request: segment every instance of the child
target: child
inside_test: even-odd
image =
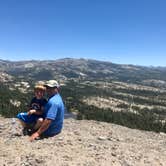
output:
[[[29,111],[27,112],[23,112],[18,114],[17,117],[21,123],[24,129],[23,130],[23,134],[28,134],[29,129],[32,125],[33,127],[33,129],[36,130],[39,128],[42,123],[44,119],[43,120],[44,107],[47,102],[47,100],[43,97],[45,92],[45,88],[44,85],[40,84],[38,84],[34,87],[34,91],[35,97],[32,98],[30,105]]]

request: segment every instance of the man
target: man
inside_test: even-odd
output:
[[[38,130],[30,137],[30,141],[32,141],[40,136],[45,136],[47,137],[56,135],[60,133],[62,129],[63,125],[64,115],[64,105],[61,97],[59,93],[59,87],[60,87],[57,81],[55,80],[48,80],[45,85],[47,94],[49,98],[47,103],[45,107],[44,116],[45,118],[42,124]]]

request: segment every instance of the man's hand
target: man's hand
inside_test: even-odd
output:
[[[29,141],[31,141],[31,142],[35,140],[35,139],[39,137],[39,133],[37,132],[36,132],[30,136]]]
[[[41,126],[38,130],[38,131],[33,134],[32,135],[29,140],[32,141],[39,137],[43,132],[47,130],[50,125],[52,121],[53,120],[47,119],[45,119]]]
[[[28,111],[28,115],[31,115],[35,113],[37,111],[33,109]]]

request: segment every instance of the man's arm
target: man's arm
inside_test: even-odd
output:
[[[31,141],[35,140],[35,138],[39,137],[43,132],[47,130],[50,125],[52,121],[51,119],[45,119],[40,128],[31,136],[29,140]]]

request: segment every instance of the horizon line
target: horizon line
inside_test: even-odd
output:
[[[161,67],[162,68],[166,67],[166,66],[162,65],[164,66],[160,65],[145,65],[135,64],[127,63],[129,64],[125,63],[118,63],[107,60],[102,60],[91,58],[80,58],[82,57],[78,58],[75,58],[71,57],[73,58],[67,57],[63,57],[65,58],[51,59],[41,59],[37,58],[31,59],[21,60],[23,59],[18,60],[4,59],[0,58],[0,61],[16,62],[23,62],[38,61],[42,62],[45,61],[55,61],[67,59],[79,60],[83,59],[81,60],[88,60],[86,61],[91,60],[100,62],[104,62],[120,65],[126,65],[133,66],[148,67],[152,67],[157,68]]]

